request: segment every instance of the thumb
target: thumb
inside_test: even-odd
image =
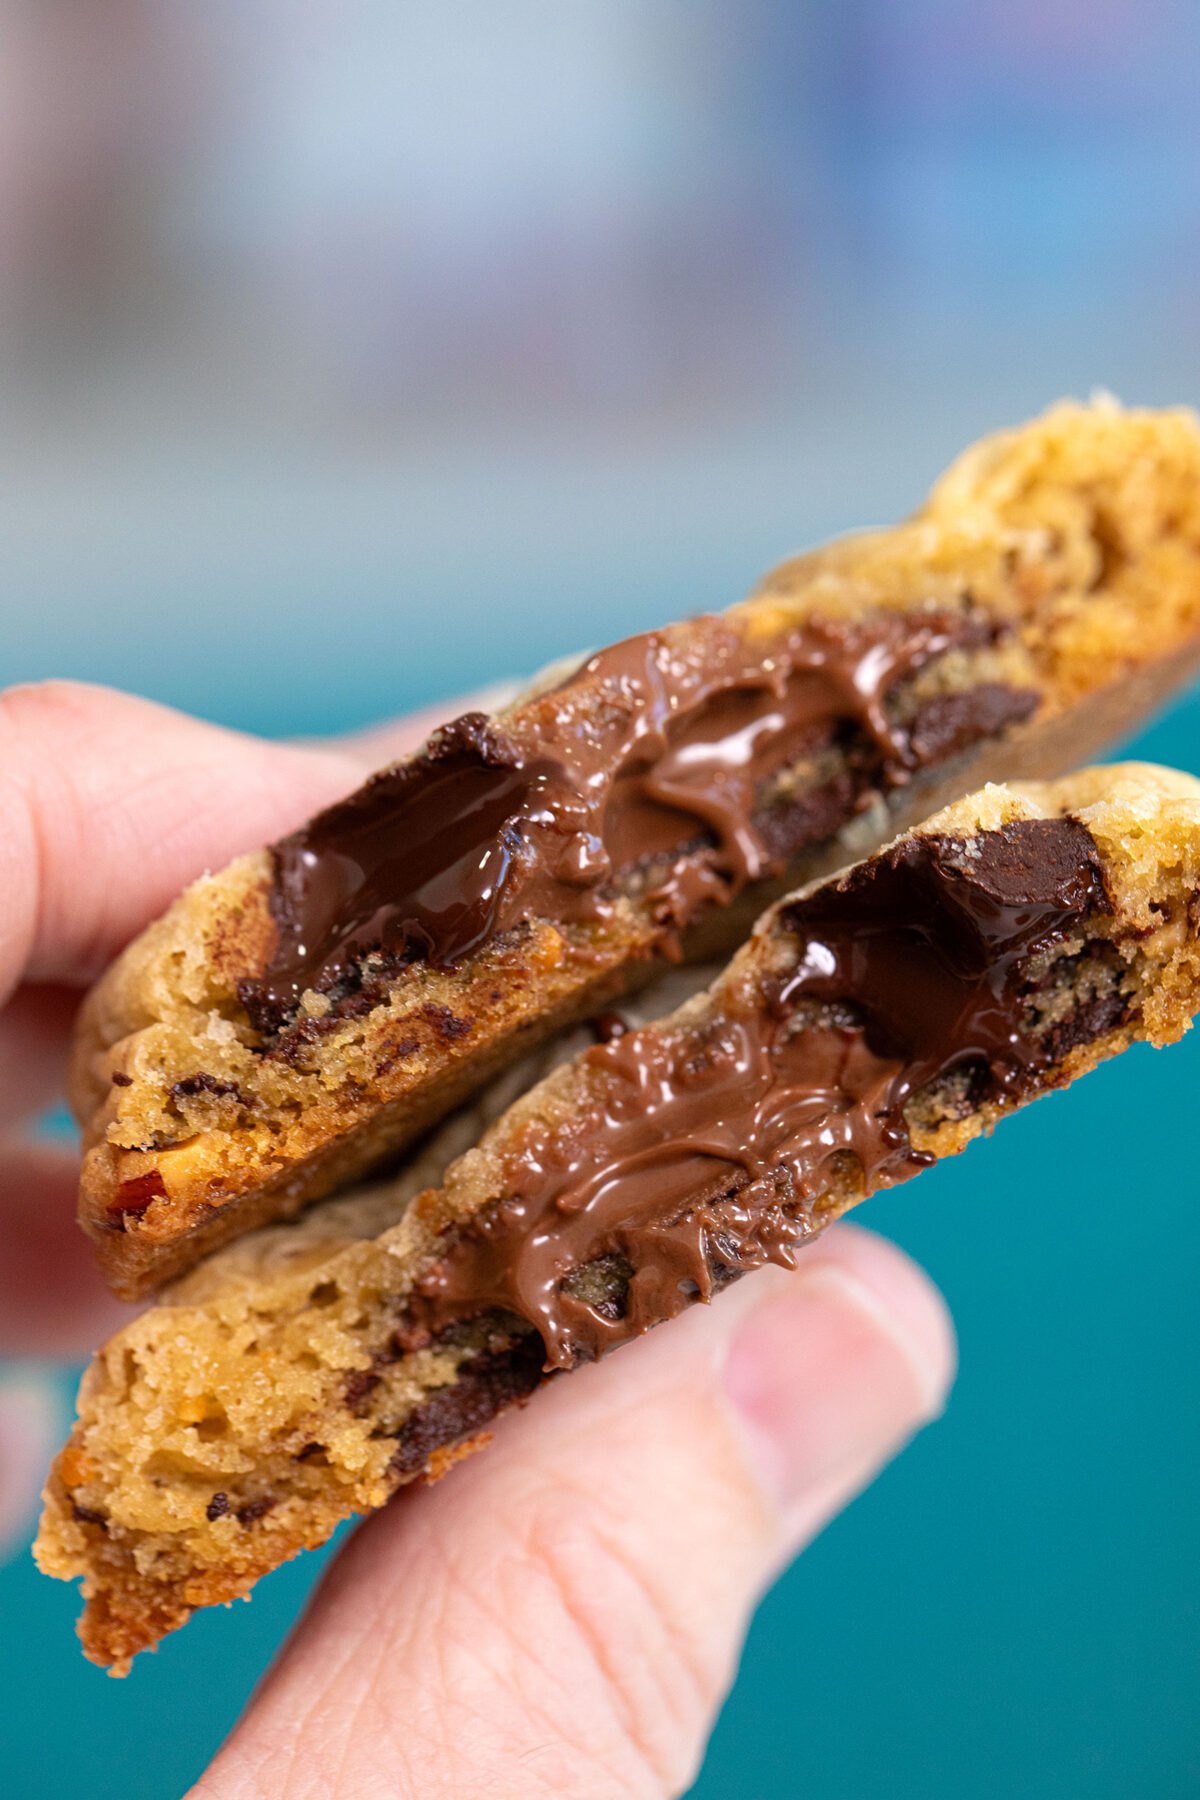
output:
[[[766,1582],[941,1404],[954,1363],[951,1330],[938,1294],[898,1250],[859,1229],[840,1226],[804,1255],[796,1274],[766,1271],[601,1365],[580,1370],[500,1426],[492,1450],[454,1470],[444,1486],[411,1489],[361,1530],[333,1569],[278,1665],[192,1800],[483,1796],[596,1800],[677,1795],[688,1786],[735,1666],[750,1611]]]

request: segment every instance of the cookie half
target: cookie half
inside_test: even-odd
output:
[[[402,1178],[315,1207],[299,1220],[262,1229],[197,1268],[99,1352],[81,1387],[78,1424],[54,1468],[35,1554],[48,1574],[84,1578],[86,1654],[119,1670],[200,1607],[244,1594],[261,1575],[416,1478],[436,1476],[506,1408],[769,1262],[791,1267],[808,1242],[857,1201],[959,1151],[1011,1111],[1143,1038],[1161,1046],[1183,1035],[1200,1001],[1200,782],[1173,772],[1135,765],[1086,771],[1052,784],[990,787],[949,807],[865,862],[775,904],[718,978],[663,1019],[627,1029],[613,1016],[599,1020],[594,1041],[518,1096],[515,1070],[487,1104],[449,1122]]]
[[[115,1291],[138,1298],[227,1240],[339,1188],[398,1152],[522,1052],[653,976],[665,958],[727,953],[772,895],[841,865],[983,781],[1060,774],[1132,727],[1191,673],[1200,653],[1200,430],[1189,412],[1125,412],[1111,403],[1057,408],[1035,423],[978,444],[948,472],[916,518],[897,529],[849,538],[779,569],[746,604],[603,649],[493,718],[470,714],[281,843],[200,881],[127,950],[84,1005],[71,1090],[86,1139],[80,1215]]]

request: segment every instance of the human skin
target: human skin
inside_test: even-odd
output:
[[[325,1576],[307,1612],[191,1800],[434,1800],[469,1794],[475,1799],[636,1800],[682,1793],[695,1774],[757,1598],[783,1566],[941,1406],[953,1371],[953,1337],[943,1304],[924,1276],[891,1245],[855,1227],[837,1226],[806,1252],[794,1274],[769,1268],[600,1365],[582,1369],[497,1425],[494,1444],[433,1487],[411,1486],[358,1531]],[[259,742],[105,689],[56,682],[0,693],[0,1355],[79,1356],[131,1314],[102,1289],[74,1220],[76,1160],[21,1136],[24,1124],[60,1093],[71,1022],[80,993],[119,949],[199,874],[290,830],[387,759],[414,747],[445,710],[332,744],[296,746]],[[0,1540],[23,1524],[51,1451],[51,1401],[31,1380],[0,1382]]]

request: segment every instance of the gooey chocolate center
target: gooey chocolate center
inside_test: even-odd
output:
[[[571,1129],[534,1128],[511,1163],[506,1198],[450,1237],[445,1257],[423,1278],[412,1319],[431,1332],[492,1309],[517,1315],[541,1333],[548,1370],[597,1356],[766,1261],[792,1267],[798,1250],[845,1202],[847,1175],[855,1194],[901,1182],[934,1159],[912,1148],[904,1112],[911,1097],[961,1070],[969,1077],[970,1104],[1025,1097],[1054,1060],[1053,1043],[1025,1029],[1030,958],[1065,938],[1083,919],[1111,912],[1096,847],[1085,827],[1069,818],[1018,822],[965,839],[913,837],[787,907],[780,924],[796,937],[796,963],[763,1003],[744,1010],[724,1009],[705,1031],[645,1026],[585,1052],[595,1097]],[[1091,1033],[1117,1024],[1121,1002],[1091,1022]],[[621,1278],[595,1287],[605,1268]]]
[[[931,705],[921,730],[891,723],[884,703],[891,689],[952,646],[992,642],[997,629],[979,617],[929,612],[881,615],[865,623],[811,621],[756,649],[718,617],[695,621],[685,656],[666,634],[649,633],[601,651],[536,708],[530,748],[471,713],[447,726],[416,761],[388,770],[275,847],[271,908],[278,930],[276,949],[261,980],[244,982],[241,995],[257,1027],[269,1034],[293,1016],[304,990],[333,991],[369,954],[451,968],[522,918],[601,919],[612,913],[616,878],[634,868],[643,871],[642,891],[664,933],[689,925],[706,906],[730,902],[746,883],[776,874],[805,842],[827,835],[880,792],[905,784],[915,769],[1029,714],[1037,697],[991,684]],[[828,747],[839,727],[850,727],[856,746],[820,805],[793,805],[788,823],[761,817],[762,793],[781,772]]]

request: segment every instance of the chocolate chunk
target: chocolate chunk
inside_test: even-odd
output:
[[[407,1036],[394,1043],[376,1063],[376,1075],[381,1076],[389,1072],[399,1063],[415,1053],[420,1047],[419,1038]]]
[[[391,1467],[397,1475],[409,1475],[423,1468],[434,1451],[470,1438],[502,1410],[526,1398],[544,1379],[541,1341],[532,1334],[505,1351],[482,1353],[461,1369],[452,1384],[437,1391],[415,1408],[398,1432]]]
[[[855,814],[871,793],[871,775],[867,766],[842,771],[832,780],[817,787],[799,791],[775,802],[755,815],[754,826],[773,860],[782,866],[807,846],[820,843],[833,837]]]
[[[618,1011],[607,1010],[593,1016],[587,1023],[597,1043],[605,1043],[614,1041],[628,1032],[630,1028],[628,1023]]]
[[[548,1368],[563,1368],[599,1355],[765,1261],[791,1266],[799,1248],[823,1222],[817,1209],[829,1194],[853,1197],[906,1179],[932,1159],[911,1144],[905,1108],[918,1092],[960,1077],[972,1102],[1021,1099],[1079,1034],[1109,1029],[1123,1001],[1088,1003],[1056,1035],[1026,1029],[1029,960],[1065,938],[1081,921],[1111,912],[1096,847],[1082,824],[1058,819],[1020,821],[964,839],[915,835],[784,909],[779,924],[796,939],[794,967],[779,979],[773,1005],[720,1013],[701,1036],[648,1027],[590,1049],[583,1059],[600,1075],[594,1100],[570,1130],[531,1126],[502,1203],[447,1234],[445,1256],[420,1282],[410,1322],[437,1332],[464,1318],[496,1310],[525,1318],[544,1341]],[[571,1275],[605,1258],[618,1258],[631,1273],[616,1316]]]
[[[237,1515],[239,1522],[243,1524],[253,1523],[267,1514],[277,1503],[274,1496],[265,1495],[257,1497],[238,1508]]]
[[[272,907],[279,929],[279,945],[266,980],[248,985],[242,1002],[254,1007],[262,1024],[294,1007],[306,987],[324,989],[345,974],[355,959],[378,949],[403,961],[428,958],[445,967],[465,957],[490,935],[522,854],[515,822],[543,805],[557,767],[542,760],[527,765],[491,729],[483,714],[468,714],[442,730],[419,760],[386,771],[276,847]]]
[[[213,1522],[229,1513],[231,1509],[227,1494],[223,1491],[217,1491],[212,1496],[206,1508],[206,1516],[209,1521]]]
[[[426,1018],[440,1037],[446,1042],[455,1042],[470,1034],[472,1027],[470,1021],[456,1017],[448,1006],[438,1003],[425,1003],[419,1009],[421,1015]]]
[[[1039,695],[1031,690],[1015,690],[1000,684],[988,683],[961,692],[942,695],[926,703],[917,713],[908,728],[909,741],[915,760],[923,767],[946,760],[961,753],[982,738],[998,735],[1003,729],[1029,718],[1039,705]]]
[[[216,1098],[231,1096],[244,1103],[244,1097],[236,1081],[225,1081],[204,1072],[176,1081],[169,1090],[175,1100],[195,1098],[204,1095]]]
[[[701,653],[681,659],[664,634],[645,634],[599,652],[559,689],[529,748],[473,712],[445,727],[417,760],[386,771],[275,847],[271,909],[278,928],[277,948],[261,980],[240,983],[239,994],[256,1028],[269,1038],[293,1017],[305,989],[331,994],[339,1017],[352,1016],[355,971],[365,960],[380,959],[393,970],[420,959],[447,970],[522,920],[538,915],[566,922],[607,917],[622,873],[662,860],[660,891],[647,896],[665,934],[680,929],[709,905],[729,902],[745,884],[778,873],[782,858],[840,828],[869,793],[901,786],[921,763],[1026,716],[1035,700],[993,685],[976,689],[958,705],[926,709],[919,748],[883,705],[890,691],[952,645],[988,641],[995,629],[979,617],[925,612],[883,613],[863,623],[810,620],[753,649],[721,619],[697,621]],[[810,796],[796,797],[764,828],[758,818],[760,789],[845,727],[855,736],[854,770]],[[578,720],[570,702],[582,684],[608,703]]]
[[[344,1398],[346,1406],[352,1411],[356,1411],[379,1384],[381,1377],[376,1373],[365,1370],[351,1371],[344,1383]]]
[[[1065,1057],[1070,1050],[1094,1040],[1118,1028],[1127,1018],[1129,1007],[1128,997],[1118,992],[1099,995],[1074,1010],[1044,1035],[1052,1060],[1056,1062]]]

